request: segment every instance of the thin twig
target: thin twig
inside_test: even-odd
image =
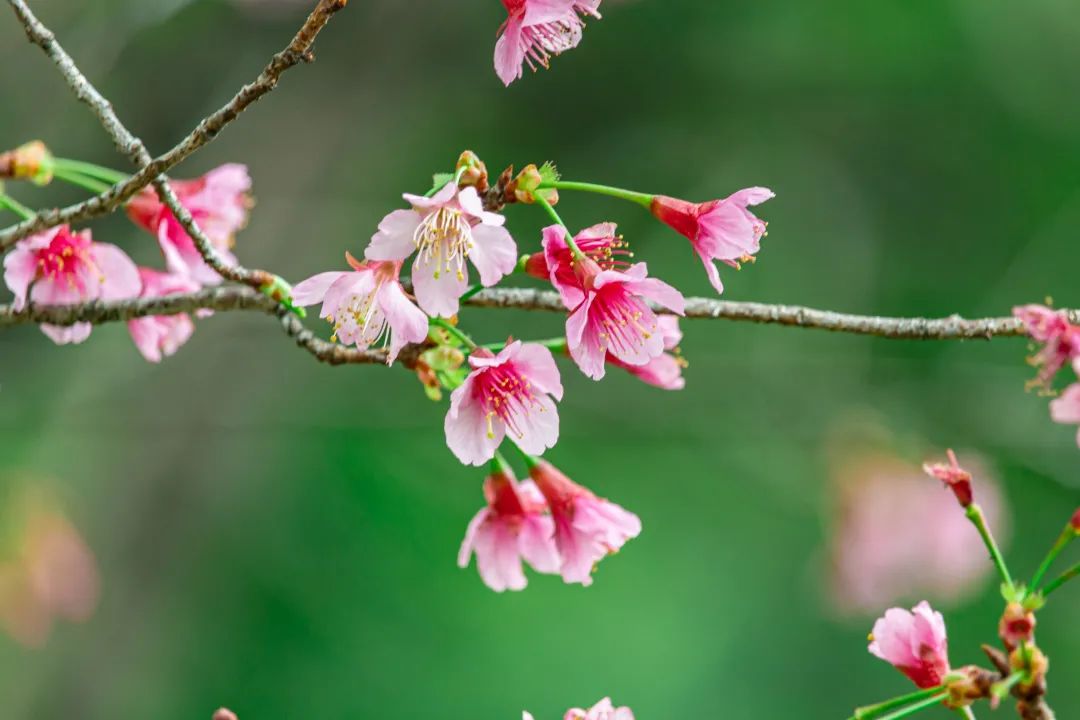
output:
[[[318,34],[336,12],[346,6],[347,0],[321,0],[287,47],[275,55],[255,80],[242,88],[228,103],[199,122],[191,132],[173,148],[159,157],[135,164],[142,168],[134,175],[97,196],[62,209],[43,210],[33,217],[0,232],[0,251],[7,249],[20,239],[60,224],[80,222],[115,211],[145,187],[215,138],[226,126],[248,107],[275,88],[282,74],[295,65],[314,60],[311,49]],[[9,0],[31,41],[43,48],[58,65],[77,95],[91,106],[104,124],[113,122],[103,118],[101,111],[107,107],[112,114],[110,105],[84,78],[50,31],[35,18],[23,0]],[[122,152],[132,158],[129,148],[118,145]]]
[[[938,319],[865,316],[837,313],[804,307],[718,300],[692,297],[687,299],[686,318],[717,319],[765,324],[775,324],[894,339],[958,340],[1025,336],[1022,324],[1010,317],[967,319],[956,316]],[[253,310],[276,312],[277,304],[262,294],[246,287],[225,286],[205,289],[194,293],[108,302],[95,301],[83,304],[60,306],[30,306],[16,313],[10,305],[0,305],[0,327],[31,323],[68,325],[78,322],[102,323],[127,320],[144,316],[189,313],[202,308],[218,311]],[[566,309],[557,293],[543,290],[510,288],[486,289],[466,301],[467,305],[486,308],[507,308],[565,313]],[[1073,318],[1080,315],[1077,311],[1068,311]]]

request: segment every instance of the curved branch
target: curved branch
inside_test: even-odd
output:
[[[958,340],[1026,336],[1023,325],[1012,317],[966,319],[956,315],[937,319],[854,315],[791,305],[778,305],[691,297],[686,300],[686,318],[717,319],[789,326],[894,339]],[[225,286],[205,289],[194,293],[108,302],[97,301],[78,305],[56,306],[31,306],[17,312],[9,305],[0,305],[0,327],[31,323],[70,325],[78,322],[103,323],[128,320],[146,316],[188,313],[201,309],[220,311],[256,310],[280,316],[285,312],[275,301],[248,287]],[[482,291],[466,301],[467,305],[484,308],[507,308],[565,313],[566,309],[557,293],[549,290],[510,288],[495,288]],[[293,317],[285,328],[295,337],[304,334],[303,344],[308,345],[311,334]],[[1070,310],[1069,315],[1075,321],[1080,320],[1080,311]],[[332,354],[320,345],[320,352]]]
[[[65,208],[40,211],[32,218],[0,231],[0,252],[25,237],[60,224],[80,222],[115,211],[145,187],[215,138],[226,126],[248,107],[277,86],[280,76],[291,67],[314,59],[311,49],[318,34],[336,12],[346,6],[347,0],[321,0],[287,47],[275,55],[254,81],[240,89],[232,99],[217,111],[203,119],[187,136],[165,154],[153,159],[146,155],[146,163],[136,162],[141,169],[129,178],[97,196]],[[60,68],[76,95],[90,106],[115,139],[118,135],[113,130],[127,132],[115,117],[109,104],[84,78],[50,31],[41,24],[22,0],[9,0],[31,41],[40,46]],[[118,144],[120,150],[131,157],[133,148]]]

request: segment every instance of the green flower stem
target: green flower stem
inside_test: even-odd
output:
[[[536,204],[542,207],[557,224],[563,227],[566,233],[566,241],[575,259],[580,261],[586,258],[585,254],[580,250],[573,237],[572,233],[568,227],[562,220],[552,205],[539,193],[533,193],[533,197]]]
[[[976,720],[974,713],[970,706],[966,706],[959,708],[955,708],[956,713],[962,716],[968,720]]]
[[[34,217],[35,213],[30,209],[23,205],[12,197],[1,191],[0,192],[0,209],[7,209],[19,215],[24,221]]]
[[[598,184],[584,182],[560,181],[540,184],[540,188],[552,188],[560,190],[581,191],[610,196],[637,204],[647,209],[651,207],[654,196],[649,194]]]
[[[941,685],[929,688],[918,690],[877,704],[860,707],[855,710],[851,720],[872,720],[884,713],[920,700],[936,695],[944,689]]]
[[[467,300],[473,297],[484,289],[483,285],[478,283],[474,285],[470,288],[459,298],[459,302],[463,303]]]
[[[975,526],[988,550],[991,558],[1002,580],[1009,589],[1014,588],[1014,584],[1005,562],[1004,558],[991,533],[982,510],[977,503],[972,503],[966,510],[967,517]]]
[[[1057,557],[1073,539],[1077,538],[1077,533],[1070,522],[1061,533],[1043,561],[1032,580],[1030,586],[1033,591],[1038,589],[1042,580]]]
[[[1080,563],[1078,563],[1067,570],[1057,578],[1046,585],[1042,592],[1043,597],[1047,597],[1058,588],[1070,580],[1080,575]]]
[[[442,318],[429,318],[429,325],[440,328],[448,333],[460,341],[473,352],[480,348],[468,335],[464,333],[451,323]]]
[[[513,475],[511,466],[504,456],[497,450],[496,450],[490,465],[492,474],[501,473],[512,477]]]
[[[464,166],[457,169],[451,180],[433,186],[423,197],[429,198],[435,195],[451,182],[457,184],[460,180],[461,177],[467,168]]]
[[[991,694],[1000,700],[1006,697],[1014,686],[1027,676],[1027,672],[1022,670],[1014,672],[1004,679],[992,684],[991,689]]]
[[[128,180],[130,176],[124,173],[105,167],[90,163],[64,158],[53,158],[54,169],[78,174],[103,181],[111,185]]]
[[[897,720],[908,717],[938,704],[948,696],[948,692],[945,691],[897,711],[881,717],[879,720]]]
[[[78,172],[57,167],[52,171],[55,178],[83,188],[95,193],[101,193],[108,190],[112,184],[104,182],[95,178],[84,175]]]

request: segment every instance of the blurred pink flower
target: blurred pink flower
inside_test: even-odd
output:
[[[1052,421],[1063,424],[1080,424],[1080,383],[1074,383],[1066,388],[1060,397],[1056,398],[1050,402],[1050,410]],[[1078,433],[1077,442],[1080,446],[1080,431]],[[1076,361],[1079,366],[1080,361]]]
[[[22,528],[17,538],[17,555],[0,563],[0,626],[17,641],[28,647],[39,647],[45,643],[55,620],[61,618],[74,622],[85,622],[96,610],[100,589],[95,557],[79,533],[55,506],[29,494],[23,503],[24,511],[16,522]]]
[[[665,390],[682,390],[685,386],[685,380],[681,373],[687,363],[678,351],[678,345],[682,338],[677,316],[661,315],[657,318],[658,333],[663,337],[665,352],[659,356],[650,360],[646,364],[637,366],[625,364],[612,354],[608,353],[607,362],[614,366],[622,368],[646,383]]]
[[[494,58],[496,73],[506,86],[522,76],[523,65],[527,63],[531,70],[536,71],[538,65],[548,69],[550,58],[577,46],[581,39],[585,24],[579,15],[600,18],[598,11],[601,0],[501,0],[508,13],[508,18],[500,28]]]
[[[411,275],[418,304],[430,316],[450,317],[458,313],[460,296],[468,289],[467,258],[475,266],[485,287],[493,285],[514,270],[517,260],[515,243],[504,226],[505,217],[485,210],[475,188],[471,186],[459,190],[457,184],[450,182],[431,198],[407,194],[403,196],[414,208],[407,210],[396,210],[384,217],[365,252],[368,260],[401,262],[416,252]]]
[[[250,195],[251,181],[247,168],[241,164],[225,164],[194,180],[178,180],[169,182],[183,206],[188,210],[225,262],[235,265],[236,259],[231,252],[235,233],[245,226],[251,205]],[[221,282],[221,277],[204,262],[194,242],[170,210],[162,204],[153,190],[148,187],[128,203],[127,212],[133,222],[156,236],[169,270],[173,273],[189,276],[203,285],[213,285]]]
[[[863,451],[845,455],[833,473],[837,499],[830,540],[831,570],[830,593],[835,606],[843,612],[868,613],[919,596],[929,596],[937,602],[955,603],[972,594],[994,572],[979,535],[950,495],[916,468],[887,453]],[[997,482],[969,452],[964,463],[973,473],[973,490],[999,541],[1007,539],[1006,506]]]
[[[1061,311],[1056,311],[1044,306],[1032,304],[1013,308],[1013,315],[1023,323],[1028,334],[1035,342],[1042,343],[1043,347],[1028,361],[1039,370],[1032,385],[1047,389],[1051,388],[1054,377],[1065,363],[1077,357],[1080,352],[1080,329],[1070,323],[1066,314]]]
[[[635,720],[632,711],[627,707],[614,708],[610,698],[604,698],[588,710],[575,708],[568,710],[564,716],[564,720]]]
[[[22,239],[4,259],[4,281],[15,297],[13,307],[20,311],[29,301],[43,305],[71,305],[93,300],[116,300],[138,296],[141,285],[136,265],[122,250],[111,244],[93,242],[90,230],[73,233],[66,224]],[[65,327],[42,324],[41,330],[57,344],[81,343],[90,335],[92,324],[81,322]]]
[[[947,649],[947,636],[945,623],[941,614],[932,610],[929,604],[923,600],[910,611],[899,608],[889,609],[875,624],[872,631],[869,652],[888,662],[905,674],[920,688],[930,688],[941,684],[950,670]]]
[[[451,395],[450,407],[445,419],[445,432],[448,445],[461,462],[471,465],[480,465],[490,460],[508,432],[512,441],[526,453],[537,455],[554,446],[559,435],[559,419],[554,400],[561,400],[563,393],[559,372],[551,352],[542,345],[512,341],[497,356],[484,349],[473,352],[468,360],[472,370],[463,383]]]
[[[363,350],[382,342],[389,345],[388,363],[392,364],[405,344],[425,341],[428,331],[428,317],[410,301],[399,280],[400,262],[359,262],[347,252],[345,257],[354,270],[320,273],[305,280],[293,287],[293,301],[298,307],[322,303],[320,315],[334,325],[334,339]]]
[[[148,362],[158,363],[165,357],[171,356],[190,338],[194,331],[194,323],[187,313],[171,315],[143,317],[129,320],[127,324],[130,335],[138,350]],[[183,276],[160,272],[141,266],[138,270],[142,285],[140,297],[151,298],[198,291],[201,286],[194,280]]]
[[[227,708],[219,708],[214,714],[212,720],[238,720],[237,715]]]
[[[476,554],[478,570],[485,584],[497,592],[525,589],[527,582],[522,567],[522,558],[537,571],[543,573],[558,573],[560,561],[553,537],[554,525],[543,498],[532,481],[517,483],[508,467],[493,469],[484,484],[484,494],[488,505],[479,512],[469,525],[458,556],[459,567],[467,568],[472,553]]]
[[[626,541],[637,536],[641,530],[640,518],[619,506],[597,496],[585,488],[575,483],[548,462],[539,459],[530,469],[530,474],[551,509],[555,526],[555,540],[562,559],[561,573],[565,582],[592,585],[591,571],[601,559],[619,550]]]
[[[709,280],[718,293],[723,293],[723,286],[715,262],[716,260],[738,269],[740,261],[752,260],[760,248],[760,239],[766,232],[766,224],[748,210],[748,206],[758,205],[774,197],[774,193],[767,188],[753,187],[738,191],[725,199],[696,204],[660,195],[654,197],[651,210],[655,217],[689,239],[705,266]]]

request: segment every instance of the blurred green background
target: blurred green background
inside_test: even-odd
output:
[[[609,694],[642,718],[845,718],[853,707],[907,691],[907,681],[864,649],[873,616],[840,617],[822,589],[831,519],[826,448],[843,418],[868,411],[899,435],[897,452],[914,465],[947,446],[978,449],[1002,478],[1011,507],[1013,569],[1027,576],[1080,498],[1080,456],[1072,429],[1050,423],[1045,399],[1024,392],[1027,348],[1022,340],[958,343],[891,341],[707,321],[685,323],[688,391],[665,394],[615,372],[596,385],[565,366],[561,444],[547,456],[574,478],[641,515],[645,532],[601,565],[590,589],[535,575],[524,593],[496,595],[454,561],[465,526],[482,502],[479,470],[459,466],[443,444],[442,407],[426,400],[415,378],[397,368],[322,366],[295,348],[266,316],[230,314],[203,321],[189,345],[158,367],[142,361],[121,325],[102,327],[83,346],[56,348],[32,326],[0,333],[0,483],[30,474],[48,478],[101,564],[102,598],[87,624],[60,624],[43,648],[30,651],[0,635],[0,694],[4,718],[205,720],[222,703],[247,720],[282,718],[518,718],[523,707],[546,719]],[[667,0],[607,1],[578,49],[505,90],[490,67],[501,4],[354,0],[319,39],[317,64],[302,67],[175,175],[193,176],[227,160],[250,164],[258,204],[237,248],[242,260],[298,280],[361,252],[380,218],[470,147],[493,169],[552,159],[566,176],[704,200],[749,185],[768,185],[778,197],[760,209],[771,230],[756,265],[724,273],[728,297],[882,314],[996,314],[1051,294],[1058,306],[1079,306],[1080,9],[1070,0],[900,0],[820,2]],[[255,74],[300,24],[306,5],[212,0],[40,0],[31,3],[151,150],[163,151]],[[9,15],[0,14],[1,146],[41,137],[56,153],[126,168],[99,127]],[[572,227],[612,218],[654,272],[694,296],[712,292],[687,244],[631,205],[567,193],[559,209]],[[1052,659],[1051,699],[1061,718],[1080,714],[1080,587],[1069,588],[1040,617],[1041,643]],[[947,608],[954,665],[980,661],[977,643],[992,641],[1001,600],[987,585],[970,601]],[[557,334],[560,317],[471,309],[461,320],[482,341]],[[161,265],[154,241],[115,216],[93,224],[96,239],[119,243],[142,263]],[[537,208],[513,207],[508,220],[522,251],[537,245],[544,218]],[[10,188],[23,202],[42,206],[80,198],[75,190]]]

